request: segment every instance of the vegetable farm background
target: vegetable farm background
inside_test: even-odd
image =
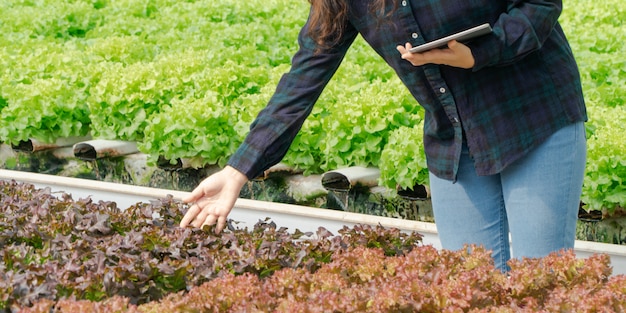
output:
[[[190,0],[80,0],[68,1],[46,0],[0,1],[0,141],[11,146],[30,139],[46,142],[76,136],[134,141],[152,164],[161,158],[173,162],[185,158],[197,169],[209,165],[223,165],[246,135],[249,125],[269,99],[280,76],[289,69],[290,59],[297,48],[297,34],[308,13],[308,1],[272,0],[232,1]],[[312,174],[352,165],[377,166],[381,171],[379,184],[393,189],[428,184],[421,142],[422,110],[388,66],[359,38],[324,93],[283,161],[290,166]],[[600,210],[613,214],[626,207],[626,146],[623,137],[626,132],[626,58],[624,21],[626,17],[621,1],[613,0],[597,2],[575,0],[565,2],[561,21],[579,63],[590,117],[588,125],[588,161],[582,200],[587,210]]]

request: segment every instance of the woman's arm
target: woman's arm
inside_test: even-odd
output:
[[[517,61],[529,54],[540,49],[551,34],[557,22],[562,10],[562,1],[536,0],[510,0],[507,6],[507,11],[502,13],[493,26],[493,35],[482,38],[469,43],[468,46],[471,50],[475,60],[475,64],[473,68],[475,71],[487,66],[497,66],[506,65]]]
[[[281,160],[309,114],[322,91],[339,66],[348,48],[356,37],[356,31],[345,32],[343,40],[334,50],[322,53],[316,53],[317,48],[315,44],[307,35],[307,25],[300,32],[299,38],[300,48],[292,60],[291,70],[282,77],[273,96],[267,105],[259,114],[251,126],[250,132],[244,142],[230,159],[225,168],[203,180],[183,201],[192,204],[181,221],[180,227],[191,225],[198,228],[207,225],[216,225],[215,231],[219,234],[226,226],[226,221],[242,188],[248,180],[256,177],[268,168]]]
[[[323,90],[340,65],[349,47],[357,36],[357,32],[352,27],[347,27],[339,44],[329,51],[317,52],[318,47],[307,34],[308,22],[301,31],[298,40],[300,48],[292,59],[292,65],[290,71],[284,74],[267,106],[261,111],[250,127],[250,131],[244,142],[230,159],[228,164],[243,173],[251,180],[282,159]]]

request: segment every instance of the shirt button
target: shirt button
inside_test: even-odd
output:
[[[412,33],[411,37],[412,35],[412,39],[413,37],[414,39],[419,37],[420,36],[416,33]]]
[[[443,87],[442,86],[439,90],[441,94],[442,92],[442,94],[446,92],[446,89]]]
[[[402,2],[402,6],[407,6],[407,1],[405,0],[403,1]]]

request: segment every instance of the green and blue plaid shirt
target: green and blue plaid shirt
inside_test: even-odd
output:
[[[430,171],[441,178],[455,180],[462,144],[466,140],[478,174],[487,175],[498,173],[508,165],[523,156],[560,128],[571,123],[587,119],[578,69],[565,35],[557,21],[562,8],[562,1],[534,0],[525,1],[477,0],[401,0],[391,18],[381,21],[368,10],[368,0],[349,1],[350,12],[341,42],[332,49],[315,55],[316,45],[307,35],[307,24],[303,28],[298,38],[300,47],[292,60],[292,68],[281,78],[274,95],[252,124],[250,133],[228,163],[252,179],[281,160],[326,85],[336,71],[350,46],[358,34],[391,66],[425,111],[424,146]],[[469,70],[431,64],[416,67],[401,58],[396,46],[410,42],[415,46],[483,23],[490,23],[494,33],[474,40],[468,44],[475,58],[475,67]]]

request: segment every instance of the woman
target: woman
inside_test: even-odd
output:
[[[205,179],[184,201],[194,203],[181,221],[181,227],[217,224],[216,231],[221,231],[243,185],[281,159],[324,88],[335,72],[356,36],[360,34],[379,55],[390,65],[425,111],[424,146],[427,156],[434,214],[443,248],[457,250],[468,244],[480,244],[491,250],[497,267],[506,271],[511,249],[514,257],[542,257],[552,252],[573,247],[578,208],[584,172],[586,150],[584,123],[587,118],[577,66],[565,36],[557,20],[563,7],[561,1],[536,0],[518,1],[473,0],[469,1],[443,0],[310,0],[312,6],[308,20],[299,35],[299,49],[293,58],[291,70],[282,77],[272,98],[251,126],[249,135],[223,170]],[[451,40],[445,48],[412,54],[408,51],[411,47],[488,22],[494,32],[465,44]]]

